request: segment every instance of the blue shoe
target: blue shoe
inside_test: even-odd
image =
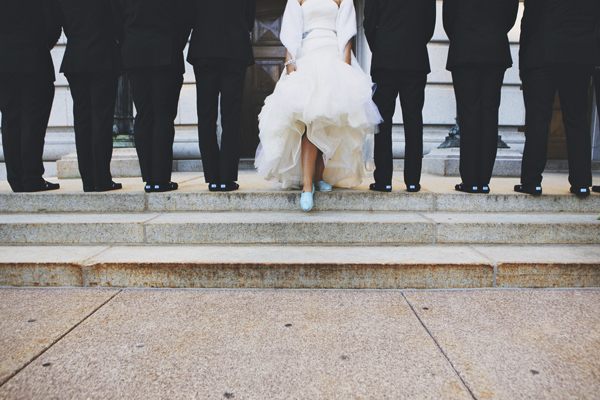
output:
[[[301,194],[300,205],[303,211],[310,211],[313,207],[313,196],[315,189],[314,184],[312,192],[302,192]]]
[[[332,186],[327,183],[323,181],[320,181],[315,184],[315,187],[317,191],[328,192],[332,191]]]

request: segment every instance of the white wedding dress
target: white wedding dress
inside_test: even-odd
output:
[[[337,30],[342,28],[338,16],[340,9],[333,0],[307,0],[301,5],[302,25],[302,40],[295,58],[298,70],[288,75],[284,72],[272,95],[267,98],[259,117],[260,144],[255,163],[259,174],[266,179],[279,181],[284,188],[299,187],[302,183],[301,140],[305,131],[310,141],[322,151],[325,164],[324,179],[327,183],[340,187],[354,187],[359,185],[365,176],[363,148],[367,135],[372,135],[382,119],[372,99],[372,82],[359,66],[350,66],[344,61],[341,50],[345,43],[339,43]],[[343,0],[350,9],[354,16],[354,7],[350,0]],[[354,19],[351,23],[355,32],[356,24]]]

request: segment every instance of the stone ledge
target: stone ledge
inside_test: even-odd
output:
[[[283,211],[279,212],[202,212],[115,214],[4,214],[0,220],[0,243],[9,244],[240,244],[250,245],[271,244],[327,244],[331,245],[366,244],[376,245],[395,244],[433,244],[437,243],[490,244],[600,244],[600,223],[596,214],[574,213],[508,213],[388,212],[342,211],[320,212]]]
[[[347,247],[333,246],[270,246],[115,246],[110,248],[95,246],[28,246],[2,247],[0,254],[0,285],[9,286],[147,287],[152,288],[255,288],[308,289],[437,289],[503,287],[509,288],[588,287],[600,287],[600,246],[569,246],[553,245],[531,246],[509,245],[485,246],[443,245]]]
[[[300,191],[254,190],[245,190],[229,193],[211,193],[206,190],[192,191],[183,189],[175,192],[147,194],[141,191],[131,191],[96,193],[61,191],[42,193],[0,193],[0,216],[4,213],[24,213],[37,212],[58,213],[81,212],[157,212],[220,211],[298,211],[299,205]],[[409,193],[402,191],[383,193],[355,190],[335,190],[330,193],[316,193],[315,198],[315,211],[370,211],[471,212],[540,212],[557,213],[561,212],[592,213],[600,212],[600,195],[594,193],[587,198],[581,199],[571,194],[550,194],[537,197],[516,193],[493,193],[486,195],[447,192],[443,191],[432,192],[425,189],[418,193]]]

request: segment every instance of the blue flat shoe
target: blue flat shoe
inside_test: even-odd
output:
[[[328,192],[332,191],[332,186],[327,183],[323,181],[320,181],[315,184],[315,188],[317,191]]]
[[[315,189],[314,184],[312,192],[302,192],[301,194],[300,205],[302,210],[307,212],[311,210],[313,207],[313,197]]]

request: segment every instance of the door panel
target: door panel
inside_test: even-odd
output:
[[[242,158],[253,158],[259,142],[258,137],[258,116],[266,99],[273,91],[277,82],[283,71],[283,64],[285,59],[286,51],[279,39],[283,13],[287,0],[258,0],[255,25],[252,37],[253,47],[256,64],[248,68],[245,85],[242,127]]]

